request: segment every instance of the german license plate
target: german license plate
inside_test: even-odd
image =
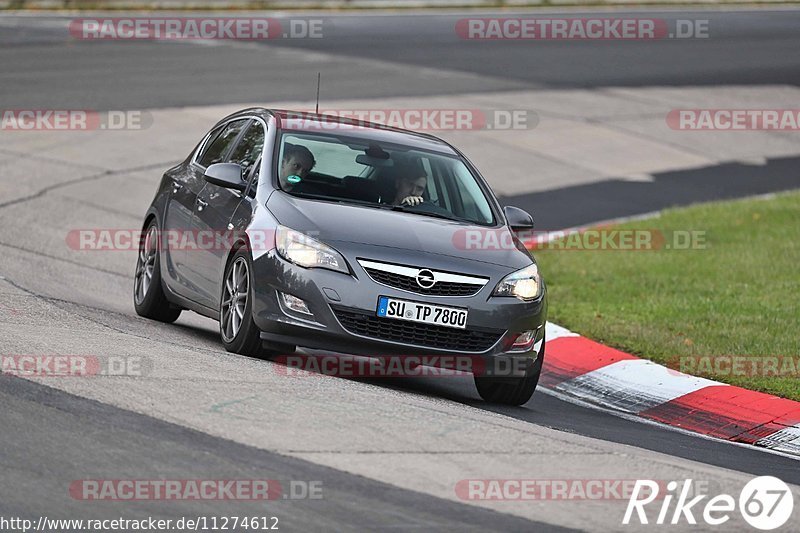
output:
[[[397,299],[381,296],[378,301],[377,316],[386,318],[410,321],[456,328],[465,329],[469,310]]]

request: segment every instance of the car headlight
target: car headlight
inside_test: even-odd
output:
[[[302,233],[283,226],[279,226],[276,230],[276,249],[279,255],[288,261],[307,268],[324,268],[348,274],[349,270],[342,255],[332,248]]]
[[[532,264],[527,267],[512,273],[502,279],[492,293],[493,296],[505,296],[516,297],[522,300],[531,300],[540,296],[542,291],[542,281],[536,264]]]

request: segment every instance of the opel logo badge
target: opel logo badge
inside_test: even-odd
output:
[[[427,289],[431,288],[436,282],[433,272],[427,269],[421,269],[418,273],[416,277],[416,281],[418,285],[422,288]]]

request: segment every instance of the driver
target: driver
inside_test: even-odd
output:
[[[419,162],[414,162],[398,176],[395,181],[396,194],[392,204],[397,206],[401,205],[414,206],[421,204],[424,200],[422,196],[427,186],[427,175]]]

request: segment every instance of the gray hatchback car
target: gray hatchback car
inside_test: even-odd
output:
[[[531,215],[517,208],[501,206],[478,171],[456,148],[433,136],[331,116],[254,108],[229,115],[210,130],[182,163],[166,171],[144,221],[134,283],[134,305],[139,316],[173,323],[184,309],[219,320],[222,343],[229,352],[259,356],[293,353],[297,347],[377,357],[437,355],[444,361],[470,360],[478,392],[486,401],[517,405],[527,402],[537,386],[545,352],[546,288],[534,260],[517,235],[534,227]]]

